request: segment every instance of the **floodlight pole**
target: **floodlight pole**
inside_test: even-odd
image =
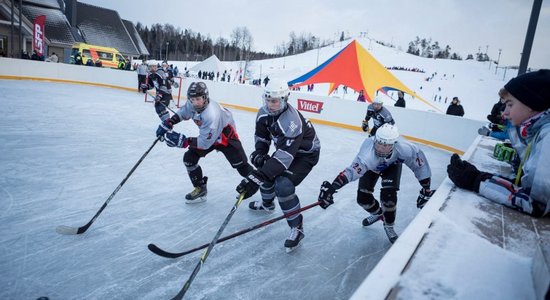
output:
[[[526,72],[531,51],[535,33],[538,20],[542,4],[542,0],[534,0],[528,27],[526,35],[525,41],[519,66],[518,75],[520,75]]]

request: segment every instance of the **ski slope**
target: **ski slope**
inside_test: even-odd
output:
[[[147,249],[147,244],[154,243],[166,250],[182,251],[210,242],[235,202],[235,186],[242,180],[221,154],[214,152],[199,162],[208,178],[208,202],[194,205],[184,204],[184,197],[192,188],[182,162],[184,150],[169,148],[159,142],[152,150],[86,233],[76,236],[65,236],[54,232],[57,225],[80,226],[88,222],[155,139],[154,133],[159,122],[151,103],[143,103],[143,94],[91,86],[32,81],[0,80],[4,103],[0,108],[0,231],[2,246],[0,250],[0,299],[35,299],[43,295],[53,299],[166,299],[176,295],[187,279],[204,251],[199,251],[176,260],[156,256]],[[215,246],[186,295],[190,299],[348,299],[391,246],[380,223],[364,229],[360,223],[367,214],[355,203],[356,183],[351,183],[335,195],[335,204],[326,210],[316,207],[304,212],[305,237],[300,248],[287,255],[282,244],[290,231],[284,220]],[[315,202],[321,181],[331,180],[354,158],[366,134],[316,124],[322,147],[320,162],[296,190],[303,206]],[[417,213],[416,200],[420,186],[409,169],[404,167],[399,196],[396,230],[400,234]],[[280,215],[280,208],[271,214],[250,211],[246,199],[233,217],[222,236],[249,227]],[[420,145],[427,156],[433,172],[432,185],[436,188],[446,176],[445,168],[451,153]],[[254,113],[232,110],[246,153],[253,151]],[[191,121],[177,124],[175,129],[189,136],[197,135],[197,128]]]

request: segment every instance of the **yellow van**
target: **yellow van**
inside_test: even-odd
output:
[[[120,62],[124,62],[125,65],[127,62],[117,49],[113,48],[87,44],[85,43],[77,43],[72,46],[71,63],[75,64],[75,54],[80,53],[82,60],[82,64],[85,65],[90,58],[94,64],[98,58],[101,62],[103,67],[118,68]]]

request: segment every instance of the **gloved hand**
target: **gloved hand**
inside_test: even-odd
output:
[[[141,85],[140,83],[140,88],[144,91],[148,90],[149,88],[148,84],[142,83]]]
[[[259,150],[255,150],[250,156],[250,159],[252,163],[256,168],[260,168],[263,167],[264,164],[267,159],[269,159],[269,155],[265,154],[264,152]]]
[[[362,129],[364,132],[368,132],[369,127],[368,123],[369,122],[364,120],[362,123]]]
[[[324,209],[325,209],[329,206],[334,203],[333,198],[333,194],[336,193],[336,190],[330,182],[326,181],[324,181],[321,186],[319,195],[318,200],[320,202],[320,206]]]
[[[450,164],[447,167],[447,172],[449,177],[458,187],[466,189],[475,192],[479,192],[480,182],[492,177],[492,174],[484,172],[480,172],[476,167],[468,162],[463,160],[456,153],[451,156]]]
[[[186,148],[189,144],[187,139],[185,135],[175,132],[169,132],[165,134],[165,141],[167,146],[171,147]]]
[[[489,135],[491,132],[492,131],[488,128],[484,126],[478,129],[478,134],[481,135],[485,136],[489,136]]]
[[[262,183],[268,179],[258,170],[254,170],[248,174],[241,182],[236,188],[236,191],[240,194],[244,193],[244,200],[254,195],[258,191],[259,187]]]
[[[157,94],[156,95],[154,99],[155,102],[157,102],[161,101],[163,96],[161,96],[163,95],[159,93]]]
[[[431,196],[435,193],[435,190],[429,190],[429,191],[423,188],[422,188],[419,193],[419,195],[417,199],[417,208],[422,209],[426,203],[430,200]]]
[[[167,119],[160,124],[156,131],[156,136],[159,137],[163,137],[165,133],[166,133],[172,130],[173,129],[173,125],[170,119]]]

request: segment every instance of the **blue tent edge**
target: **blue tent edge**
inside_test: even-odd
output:
[[[345,50],[349,45],[342,49],[326,61],[324,62],[320,65],[307,73],[293,80],[288,82],[288,85],[291,86],[296,85],[294,84],[300,83],[305,81],[314,75],[330,63],[338,56],[339,56],[341,52]]]

